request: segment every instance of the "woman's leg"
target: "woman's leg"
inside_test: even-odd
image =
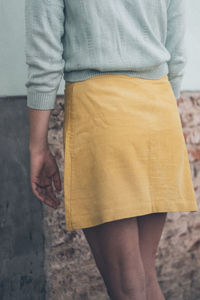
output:
[[[142,261],[140,253],[139,242],[137,219],[133,217],[105,223],[92,227],[83,229],[83,231],[91,249],[98,268],[103,278],[109,295],[112,300],[146,300],[145,283],[145,275]]]
[[[154,213],[137,217],[139,232],[139,237],[140,249],[143,262],[144,270],[145,268],[146,286],[147,300],[161,300],[165,299],[158,282],[157,277],[155,266],[155,258],[159,241],[160,240],[164,225],[166,219],[167,213]]]

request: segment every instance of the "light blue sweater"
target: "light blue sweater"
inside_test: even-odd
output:
[[[185,0],[25,0],[25,16],[26,42],[25,46],[26,62],[28,66],[28,75],[25,85],[27,89],[27,107],[44,110],[54,109],[57,92],[62,78],[68,81],[81,81],[96,75],[108,73],[126,74],[132,76],[150,79],[157,79],[167,74],[176,99],[180,96],[180,89],[185,67],[187,60],[185,42],[186,21],[185,16]]]

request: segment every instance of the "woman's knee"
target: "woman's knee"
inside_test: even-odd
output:
[[[108,262],[105,265],[104,276],[104,281],[106,285],[109,295],[112,295],[111,299],[145,299],[146,285],[145,278],[145,274],[144,270],[143,265],[139,257],[136,256],[131,258],[124,259],[124,255],[116,261]]]
[[[133,261],[133,265],[125,269],[121,268],[120,273],[120,278],[121,278],[120,283],[121,291],[122,289],[123,293],[128,294],[135,290],[140,291],[142,292],[145,288],[145,272],[142,264],[139,259],[139,262]]]

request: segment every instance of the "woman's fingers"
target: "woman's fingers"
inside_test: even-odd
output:
[[[60,204],[60,200],[58,199],[57,198],[54,193],[53,191],[52,184],[50,187],[49,185],[46,189],[48,197],[52,199],[54,203],[58,206]]]
[[[32,157],[31,181],[32,189],[35,196],[41,201],[45,204],[46,204],[54,208],[58,208],[57,207],[60,203],[60,202],[56,197],[53,190],[53,181],[56,190],[59,191],[61,190],[61,181],[58,167],[57,166],[55,158],[49,153],[46,157],[43,157],[43,161],[41,161],[36,157]]]
[[[53,179],[54,185],[57,191],[61,191],[61,189],[62,189],[60,176],[58,168],[57,169],[55,173],[54,172]]]
[[[51,154],[49,162],[46,166],[45,170],[46,174],[46,175],[50,180],[50,178],[54,180],[53,181],[55,187],[57,191],[61,191],[61,181],[60,176],[59,169],[57,165],[55,157]]]
[[[38,197],[37,198],[43,202],[45,204],[53,208],[57,208],[57,206],[54,201],[45,194],[43,195],[42,195]]]
[[[57,207],[59,203],[60,202],[56,199],[55,194],[53,197],[52,192],[50,194],[50,191],[53,191],[51,183],[46,183],[46,184],[39,182],[36,181],[32,183],[32,189],[34,194],[39,200],[45,204],[49,205],[50,207],[57,208]]]

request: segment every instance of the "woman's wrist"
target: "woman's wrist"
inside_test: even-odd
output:
[[[37,145],[29,143],[29,152],[32,154],[42,154],[50,150],[49,149],[48,143],[44,144],[37,144]]]
[[[30,130],[29,145],[29,149],[31,153],[42,154],[47,151],[48,151],[48,123],[51,111],[49,110],[38,111],[38,110],[31,109],[29,110],[30,122]]]

